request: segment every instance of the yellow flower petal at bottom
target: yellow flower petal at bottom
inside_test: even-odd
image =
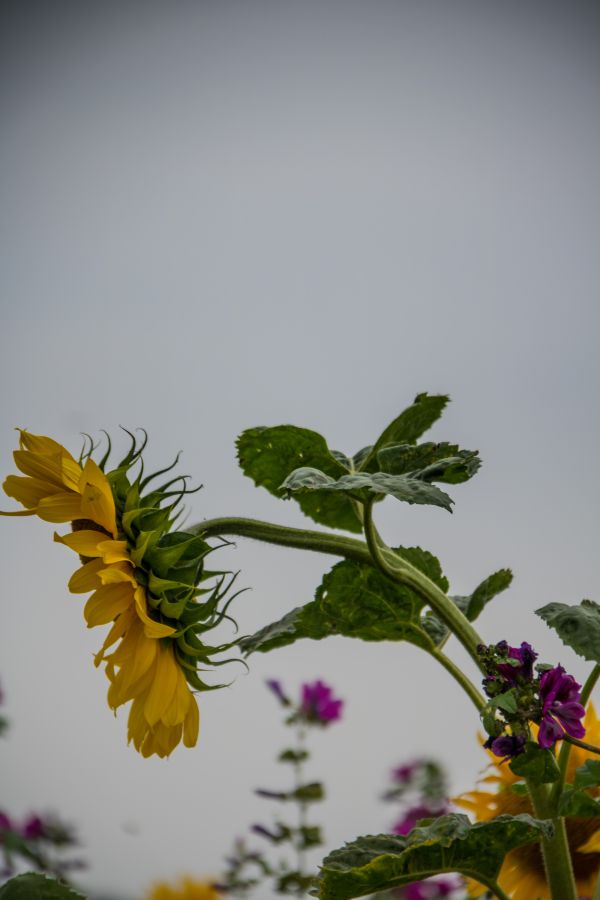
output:
[[[68,588],[71,593],[88,593],[95,590],[100,587],[102,582],[99,576],[100,572],[105,568],[104,562],[100,559],[92,559],[74,572],[68,583]]]
[[[218,900],[222,896],[210,882],[206,881],[199,881],[190,877],[183,877],[176,885],[172,887],[166,882],[157,882],[151,889],[145,900]]]
[[[94,592],[87,602],[84,608],[84,616],[89,628],[107,624],[114,620],[119,614],[124,612],[132,604],[133,594],[131,586],[127,584],[109,585],[100,587]]]

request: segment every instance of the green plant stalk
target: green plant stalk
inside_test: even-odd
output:
[[[482,668],[477,648],[482,642],[477,632],[462,612],[433,581],[397,554],[382,541],[374,525],[372,514],[373,501],[369,501],[364,508],[364,526],[367,543],[373,559],[383,573],[398,583],[411,587],[436,613],[444,623],[463,645],[480,669]]]
[[[258,520],[234,517],[224,517],[204,521],[188,528],[189,533],[202,535],[206,538],[220,536],[239,536],[287,547],[312,551],[341,557],[373,565],[374,560],[369,546],[362,541],[331,533],[282,526]],[[402,559],[389,548],[382,548],[376,543],[378,554],[375,560],[389,577],[398,583],[411,587],[436,613],[467,650],[480,669],[481,667],[476,646],[482,642],[474,628],[464,615],[440,589],[425,575]]]
[[[306,820],[307,804],[301,800],[298,800],[298,833],[296,843],[297,865],[297,869],[301,876],[305,875],[306,851],[303,845],[304,838],[303,831],[306,825]],[[301,787],[303,780],[303,762],[297,759],[294,764],[295,789],[297,790]],[[302,725],[299,725],[297,732],[297,738],[296,749],[300,751],[304,749],[305,737],[305,731]]]
[[[555,830],[554,837],[541,839],[541,846],[547,880],[552,900],[577,900],[577,892],[564,818],[556,816],[556,809],[551,800],[551,794],[548,785],[534,785],[528,780],[527,785],[530,797],[535,814],[538,818],[551,820]]]
[[[560,752],[558,756],[558,763],[560,774],[559,778],[552,787],[551,801],[556,806],[563,788],[566,776],[571,750],[572,743],[576,742],[563,741]],[[590,673],[581,691],[580,700],[581,704],[585,707],[600,676],[600,664],[596,664]]]
[[[438,661],[460,685],[471,700],[480,714],[486,704],[485,700],[473,683],[452,660],[436,647],[434,650],[428,651],[432,657]]]

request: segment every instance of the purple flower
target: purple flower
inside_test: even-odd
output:
[[[420,820],[434,818],[444,814],[448,811],[445,805],[432,809],[432,807],[424,804],[418,804],[408,809],[400,820],[396,822],[392,829],[393,834],[406,835],[415,828]]]
[[[300,714],[308,721],[326,725],[341,718],[341,714],[344,702],[343,700],[334,698],[332,689],[320,680],[313,683],[306,683],[302,685],[302,697],[300,709]]]
[[[405,899],[403,900],[438,900],[438,898],[448,897],[453,891],[457,890],[459,886],[457,882],[447,878],[432,878],[430,879],[414,882],[401,889],[397,892],[397,896]]]
[[[267,687],[271,690],[280,701],[282,705],[287,706],[291,705],[291,702],[285,693],[283,689],[282,684],[279,680],[273,679],[267,679],[266,682]]]
[[[392,770],[392,780],[405,784],[411,780],[420,766],[419,760],[414,762],[407,763]]]
[[[33,814],[27,818],[27,819],[20,830],[23,837],[27,839],[34,840],[39,839],[45,835],[45,828],[43,820],[37,815]]]
[[[580,702],[580,686],[572,676],[567,674],[563,666],[559,665],[543,673],[540,680],[539,694],[542,705],[542,719],[539,730],[538,741],[541,747],[550,748],[554,746],[555,742],[567,734],[575,738],[582,738],[585,734],[585,729],[581,721],[586,712]]]
[[[14,831],[15,827],[8,815],[1,811],[0,812],[0,836],[3,831]]]
[[[497,668],[498,672],[508,681],[514,685],[519,677],[530,682],[533,678],[533,664],[538,655],[528,642],[522,642],[519,648],[506,645],[506,650],[509,660],[513,660],[516,664],[508,662],[504,663],[498,663]],[[496,647],[502,651],[506,642],[502,642]]]
[[[483,746],[491,750],[496,756],[503,757],[502,762],[515,757],[524,751],[525,737],[505,734],[495,738],[490,736]]]

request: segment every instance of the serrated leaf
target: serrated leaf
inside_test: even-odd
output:
[[[555,755],[548,749],[544,749],[534,742],[528,742],[523,753],[517,756],[510,762],[509,767],[514,774],[529,781],[534,785],[546,784],[555,782],[561,777]]]
[[[378,469],[389,474],[399,475],[417,471],[428,472],[429,477],[424,480],[434,480],[440,482],[456,484],[466,481],[477,472],[481,464],[477,451],[461,450],[457,445],[428,442],[420,445],[402,444],[393,444],[382,447],[377,453]]]
[[[466,616],[469,621],[475,621],[488,603],[495,597],[510,586],[513,576],[510,569],[501,569],[491,575],[478,585],[470,596],[455,596],[449,597]],[[438,646],[442,647],[449,636],[449,630],[434,613],[427,613],[424,622],[424,627]]]
[[[471,824],[466,815],[452,814],[436,819],[432,824],[415,829],[408,835],[383,835],[362,837],[327,856],[323,862],[318,897],[322,900],[350,900],[380,891],[391,890],[442,872],[463,872],[472,876],[480,875],[489,881],[497,877],[506,853],[520,846],[541,840],[542,835],[550,837],[553,831],[550,821],[537,820],[526,814],[515,816],[502,815],[488,821]]]
[[[406,409],[386,427],[368,453],[364,453],[359,470],[368,472],[377,470],[377,452],[387,444],[414,444],[420,436],[434,424],[441,415],[449,400],[448,395],[428,395],[426,392],[418,395],[412,405]]]
[[[400,500],[413,504],[437,505],[451,512],[452,500],[448,495],[423,478],[424,472],[417,472],[406,475],[389,475],[383,472],[346,474],[336,479],[317,469],[310,467],[302,467],[291,472],[281,485],[282,491],[292,497],[295,493],[314,492],[325,493],[330,491],[344,493],[354,498],[363,501],[372,495],[390,495]]]
[[[245,430],[237,440],[238,459],[244,474],[251,478],[257,486],[263,486],[273,495],[281,497],[280,485],[293,470],[301,466],[315,467],[334,479],[342,476],[347,470],[340,460],[340,455],[330,451],[324,438],[317,432],[291,425],[283,425],[272,427],[258,427]],[[361,524],[349,498],[342,495],[301,495],[294,497],[304,513],[318,523],[355,532],[361,532]]]
[[[63,883],[39,873],[28,873],[18,876],[5,883],[0,889],[0,900],[85,900],[84,896]]]
[[[564,644],[572,648],[577,654],[590,661],[600,662],[600,605],[591,600],[584,599],[577,607],[560,603],[551,603],[535,611],[538,616],[557,632]]]
[[[316,590],[315,600],[290,612],[280,620],[241,640],[239,644],[244,653],[265,652],[290,644],[301,638],[320,639],[333,635],[342,635],[370,641],[391,640],[405,640],[430,650],[433,642],[421,626],[422,599],[411,589],[394,583],[370,565],[351,560],[344,560],[333,567]],[[394,551],[425,574],[443,590],[447,590],[448,583],[443,574],[438,560],[430,553],[419,548],[399,548]]]

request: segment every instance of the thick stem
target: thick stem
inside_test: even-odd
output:
[[[441,651],[437,649],[429,651],[431,656],[437,660],[452,676],[459,684],[472,701],[479,712],[481,712],[485,706],[485,700],[475,686],[465,674],[458,668],[454,662]]]
[[[224,517],[204,521],[191,526],[187,531],[207,537],[223,536],[227,535],[244,537],[283,546],[334,555],[363,562],[372,562],[367,545],[362,541],[337,534],[277,525],[259,520],[233,517]]]
[[[423,573],[384,544],[375,528],[372,517],[372,502],[367,502],[364,511],[364,524],[366,540],[373,559],[383,572],[398,583],[411,587],[433,610],[463,645],[480,669],[481,661],[476,648],[482,643],[481,638],[463,613],[436,584]]]
[[[551,797],[552,801],[556,806],[564,784],[570,756],[572,743],[564,740],[558,758],[560,777],[553,787]],[[590,673],[581,691],[580,700],[581,704],[585,707],[600,676],[600,664],[596,664]]]
[[[534,785],[528,781],[527,785],[534,812],[538,818],[551,820],[554,827],[554,836],[550,838],[542,838],[541,845],[544,863],[551,900],[577,900],[577,892],[564,818],[556,816],[549,789],[547,785]]]

